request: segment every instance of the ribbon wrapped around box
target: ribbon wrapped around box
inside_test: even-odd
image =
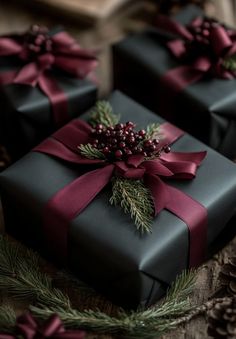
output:
[[[1,141],[6,145],[14,160],[28,151],[52,132],[93,105],[96,99],[96,83],[93,72],[98,63],[94,52],[84,49],[66,32],[59,28],[49,31],[45,28],[34,25],[27,33],[0,37],[0,83],[1,87],[0,96],[2,104],[1,115]]]
[[[236,102],[235,87],[236,83],[234,62],[236,47],[236,31],[228,28],[212,19],[203,17],[201,10],[194,6],[188,6],[172,19],[162,16],[158,16],[153,27],[143,32],[134,34],[117,44],[113,47],[115,88],[119,89],[183,129],[187,131],[231,159],[236,158],[236,152],[234,146],[236,139]]]
[[[208,147],[176,128],[171,129],[164,123],[163,134],[168,131],[167,140],[174,141],[172,148],[177,157],[183,152],[188,155],[174,163],[169,154],[163,155],[158,168],[151,161],[149,166],[144,162],[128,169],[121,163],[115,165],[128,177],[140,176],[141,172],[149,177],[155,167],[157,178],[161,178],[158,188],[152,181],[153,198],[157,187],[155,204],[160,211],[153,220],[152,233],[140,235],[135,229],[129,215],[119,208],[110,205],[111,186],[109,182],[113,165],[97,163],[97,168],[87,159],[81,159],[80,154],[73,153],[74,137],[68,139],[68,127],[79,126],[82,134],[78,134],[79,142],[88,125],[76,119],[60,130],[0,175],[0,187],[7,231],[42,253],[52,257],[51,251],[58,259],[65,254],[70,269],[82,279],[107,295],[116,302],[127,307],[136,307],[141,304],[149,305],[157,301],[175,277],[185,268],[198,265],[202,260],[203,253],[215,243],[217,237],[222,234],[227,223],[235,213],[236,199],[236,176],[234,164]],[[149,123],[158,122],[163,125],[162,119],[117,91],[109,99],[115,113],[121,114],[121,122],[135,121],[138,128],[145,128]],[[160,184],[169,187],[190,199],[196,204],[193,210],[187,202],[183,211],[188,221],[180,213],[181,197],[175,197],[176,211],[169,208],[171,204],[167,205]],[[197,226],[197,233],[190,229],[194,219]],[[89,112],[80,117],[86,121],[89,116]],[[168,175],[168,171],[175,171],[175,175]],[[204,154],[205,149],[208,156],[203,160]]]

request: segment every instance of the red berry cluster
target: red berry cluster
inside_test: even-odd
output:
[[[146,131],[142,129],[143,130],[135,131],[134,129],[135,125],[131,122],[127,122],[126,124],[119,123],[114,126],[105,128],[102,124],[97,124],[93,130],[92,129],[93,141],[92,146],[100,151],[104,154],[107,159],[112,160],[125,160],[128,156],[140,154],[146,157],[152,156],[160,151],[159,146],[158,148],[159,140],[157,139],[146,139]],[[164,148],[166,152],[170,151],[168,146]]]
[[[47,27],[35,25],[33,25],[30,30],[26,36],[26,43],[31,57],[36,55],[38,54],[42,54],[46,53],[51,52],[52,48],[52,41],[49,35],[48,36],[48,31]]]
[[[229,34],[231,34],[231,30],[230,30],[224,25],[220,23],[216,20],[211,18],[205,18],[203,19],[199,17],[200,18],[196,18],[194,22],[189,26],[189,30],[190,30],[194,37],[194,41],[200,43],[200,44],[209,45],[210,43],[210,38],[209,40],[211,29],[220,25],[220,26],[224,27]]]

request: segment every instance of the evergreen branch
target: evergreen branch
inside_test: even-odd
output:
[[[120,205],[123,209],[125,213],[129,213],[135,224],[138,230],[142,233],[146,232],[150,233],[153,220],[153,216],[154,210],[153,201],[149,190],[145,186],[142,181],[138,180],[127,179],[118,177],[114,177],[112,181],[112,195],[110,199],[110,203],[115,206]]]
[[[15,312],[11,306],[7,305],[1,305],[0,308],[0,327],[1,331],[3,331],[7,333],[14,333],[14,328],[16,321],[16,316]]]
[[[96,126],[97,124],[101,124],[106,127],[114,126],[115,125],[119,122],[120,118],[119,116],[114,114],[113,111],[112,107],[109,102],[105,101],[98,101],[95,106],[91,114],[90,124],[91,122],[92,126]]]
[[[181,274],[171,286],[168,292],[167,291],[166,301],[173,300],[185,300],[185,299],[192,291],[196,281],[196,272],[192,270],[188,271],[183,271]]]
[[[104,154],[97,149],[92,146],[92,145],[88,143],[88,144],[83,145],[82,143],[80,146],[78,146],[79,151],[82,156],[87,158],[90,159],[99,159],[104,160],[105,158]]]
[[[228,70],[231,71],[236,71],[236,54],[234,55],[233,55],[224,59],[223,62],[223,67]]]
[[[39,269],[39,258],[37,254],[30,250],[27,250],[20,246],[7,241],[4,237],[0,237],[0,289],[7,292],[8,294],[17,299],[25,301],[27,299],[30,301],[35,301],[52,305],[60,305],[67,309],[70,305],[69,300],[59,289],[53,288],[51,278],[43,273]]]
[[[191,291],[193,280],[185,273],[178,278],[167,298],[165,302],[143,311],[131,312],[131,313],[121,310],[116,317],[108,315],[100,311],[86,310],[82,312],[72,308],[68,297],[59,290],[52,287],[52,282],[50,278],[47,274],[39,272],[38,263],[38,257],[33,251],[29,250],[23,251],[19,245],[9,243],[7,239],[0,237],[0,279],[2,291],[6,291],[16,298],[25,300],[25,295],[30,296],[31,301],[37,305],[29,307],[36,317],[46,320],[51,315],[57,313],[62,320],[65,326],[73,329],[82,328],[102,333],[117,333],[120,337],[133,338],[157,338],[171,329],[176,327],[178,323],[178,317],[183,320],[185,315],[186,319],[191,309],[187,295]],[[16,317],[8,312],[10,315],[6,323],[13,323]],[[182,287],[185,292],[181,293]]]
[[[158,138],[160,135],[160,124],[156,123],[152,123],[148,125],[146,129],[146,133],[145,138],[146,140],[151,139]]]

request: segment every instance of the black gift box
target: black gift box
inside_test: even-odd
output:
[[[28,152],[33,147],[52,133],[57,127],[53,120],[52,107],[47,96],[42,92],[38,86],[34,87],[21,84],[9,84],[0,86],[0,100],[1,104],[0,121],[0,142],[5,145],[13,160],[17,159]],[[68,121],[77,117],[91,107],[96,100],[97,94],[97,85],[89,79],[78,79],[59,70],[52,70],[51,74],[58,84],[59,88],[63,90],[66,96],[68,104]],[[22,64],[18,58],[14,56],[8,57],[0,57],[0,77],[2,72],[21,68]],[[49,33],[52,35],[61,31],[60,27],[55,29]]]
[[[108,186],[92,201],[82,213],[71,222],[69,234],[69,267],[77,276],[104,293],[117,303],[127,307],[136,307],[140,305],[150,305],[162,296],[167,287],[180,272],[187,267],[188,257],[188,230],[186,224],[165,209],[156,217],[153,223],[153,230],[151,234],[140,236],[136,231],[129,215],[125,214],[120,208],[111,206],[108,201],[111,194],[111,185]],[[47,202],[55,193],[78,177],[80,168],[76,165],[72,165],[41,153],[31,152],[0,175],[0,187],[7,231],[25,243],[45,254],[42,230],[42,220],[43,210]],[[188,181],[173,180],[168,184],[173,185],[188,194],[208,209],[208,252],[215,243],[216,239],[224,234],[226,225],[234,213],[236,205],[236,176],[235,165],[227,159],[189,135],[186,134],[173,144],[173,150],[188,152],[207,150],[208,155],[198,170],[196,178]],[[115,113],[120,113],[122,122],[129,120],[137,122],[137,128],[144,128],[151,122],[164,122],[161,118],[133,101],[119,92],[116,92],[109,98]],[[87,119],[88,113],[81,117]]]
[[[156,112],[201,140],[231,159],[236,158],[236,151],[235,147],[236,137],[236,80],[229,80],[207,77],[194,84],[190,85],[175,96],[171,90],[165,92],[163,101],[163,96],[161,79],[163,75],[170,70],[182,65],[171,53],[165,45],[167,41],[164,35],[154,27],[140,33],[135,33],[117,44],[113,48],[114,70],[114,87],[122,91],[150,109]],[[193,19],[202,14],[201,10],[197,7],[193,6],[189,6],[177,15],[174,19],[179,22],[185,25],[191,22]]]

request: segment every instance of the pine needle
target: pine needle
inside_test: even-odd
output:
[[[101,124],[106,127],[114,126],[115,125],[119,122],[120,118],[119,116],[114,114],[113,111],[113,109],[109,102],[105,101],[98,101],[96,104],[96,105],[91,114],[91,117],[90,122],[92,126],[96,126],[97,124]]]
[[[228,57],[223,60],[223,67],[230,71],[236,71],[236,55],[231,55],[233,56]]]
[[[154,210],[153,201],[151,195],[149,191],[145,186],[142,181],[138,180],[127,179],[118,177],[114,177],[112,183],[112,195],[110,199],[110,203],[115,206],[120,205],[123,209],[125,213],[129,213],[135,224],[138,231],[142,233],[150,233],[152,229],[153,216]]]
[[[84,145],[82,144],[79,146],[78,147],[79,150],[81,155],[89,159],[99,159],[104,160],[105,158],[104,154],[97,149],[92,146],[93,145],[89,144],[90,143]]]
[[[12,333],[14,332],[14,328],[16,321],[16,316],[15,312],[11,306],[7,305],[1,305],[0,308],[0,330],[7,333]]]
[[[151,139],[158,138],[160,135],[160,124],[156,123],[152,123],[147,126],[146,131],[145,139]]]

